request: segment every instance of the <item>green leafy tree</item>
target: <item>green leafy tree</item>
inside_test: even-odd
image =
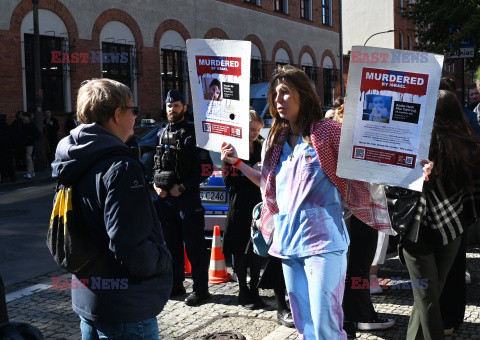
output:
[[[473,58],[467,58],[467,66],[471,69],[476,69],[480,64],[480,0],[416,0],[406,7],[402,13],[403,16],[413,22],[417,28],[416,32],[419,42],[417,49],[441,54],[446,53],[459,53],[462,42],[474,39],[475,43],[475,54]]]

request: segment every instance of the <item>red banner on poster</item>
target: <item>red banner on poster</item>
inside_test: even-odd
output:
[[[202,123],[203,131],[204,132],[228,136],[242,139],[242,128],[240,127],[225,124],[212,122],[203,121]]]
[[[428,79],[429,78],[428,74],[424,74],[408,72],[389,70],[369,68],[363,68],[360,91],[363,93],[373,90],[381,91],[386,90],[422,96],[426,95],[427,91]]]
[[[399,152],[373,148],[358,146],[354,145],[353,149],[353,153],[352,157],[355,159],[360,159],[379,163],[395,165],[414,169],[415,165],[416,157],[414,154],[407,154]]]
[[[206,56],[196,56],[197,75],[201,76],[205,74],[223,74],[237,76],[241,76],[241,58],[235,57]]]

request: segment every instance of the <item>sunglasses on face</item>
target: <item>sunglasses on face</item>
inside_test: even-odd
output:
[[[135,116],[137,116],[139,112],[138,107],[134,106],[131,107],[127,106],[126,109],[130,109],[132,110],[132,114]]]

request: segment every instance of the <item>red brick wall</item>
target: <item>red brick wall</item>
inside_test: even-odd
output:
[[[412,49],[414,50],[416,45],[415,38],[415,33],[414,31],[415,27],[411,21],[403,18],[401,14],[398,0],[391,0],[394,4],[394,28],[395,30],[394,35],[395,37],[394,48],[399,50],[400,46],[399,32],[403,32],[403,43],[404,49],[408,49],[408,36],[410,36],[412,41]],[[407,1],[403,1],[405,6]]]
[[[14,114],[16,111],[23,110],[23,98],[22,75],[21,52],[20,35],[15,33],[3,30],[0,30],[0,86],[1,92],[0,109],[0,113],[7,114],[7,119],[9,122],[14,119]]]

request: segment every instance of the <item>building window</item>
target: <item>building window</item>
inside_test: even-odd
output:
[[[407,44],[408,50],[412,50],[412,39],[410,35],[408,35],[407,40]]]
[[[300,15],[302,19],[312,20],[312,5],[311,7],[312,1],[310,0],[300,0]]]
[[[264,74],[263,69],[264,69],[262,60],[257,58],[252,58],[251,60],[251,64],[250,83],[252,84],[259,83],[263,82],[264,76]]]
[[[332,26],[331,15],[331,0],[322,0],[322,23],[325,25]]]
[[[163,100],[165,100],[168,92],[173,89],[177,89],[185,95],[185,88],[188,83],[188,76],[186,76],[186,52],[180,50],[162,49],[162,86]]]
[[[64,111],[64,74],[63,63],[52,63],[52,51],[64,51],[64,39],[57,37],[40,35],[40,56],[41,78],[41,88],[43,92],[43,99],[42,110]],[[25,65],[27,107],[27,111],[36,111],[35,106],[35,89],[34,76],[35,72],[34,53],[34,36],[31,34],[24,34],[24,41]],[[58,59],[62,59],[61,54]]]
[[[274,7],[275,11],[281,12],[287,14],[288,14],[288,0],[274,0]]]
[[[403,0],[399,0],[398,2],[400,10],[403,9]]]
[[[317,84],[317,80],[316,71],[315,67],[312,65],[302,65],[301,67],[302,69],[313,83]]]
[[[403,33],[401,32],[399,32],[399,49],[402,49],[403,51],[404,47],[404,42]]]
[[[323,102],[324,107],[332,107],[333,105],[334,97],[335,75],[335,69],[325,68],[323,70],[323,77],[324,99],[324,104]]]
[[[131,45],[106,42],[102,42],[102,77],[112,79],[118,81],[132,88],[132,56],[133,58]]]
[[[244,2],[250,3],[255,5],[260,6],[260,0],[244,0]]]

